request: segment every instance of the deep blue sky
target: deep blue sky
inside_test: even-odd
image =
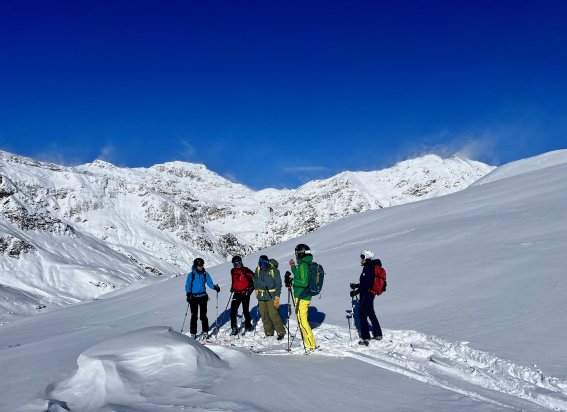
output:
[[[204,163],[215,172],[255,188],[295,187],[308,179],[331,176],[343,170],[371,170],[390,166],[399,160],[428,152],[449,153],[462,149],[478,160],[499,164],[567,146],[567,1],[404,1],[180,1],[51,1],[0,0],[0,149],[40,159],[72,165],[100,158],[122,166],[136,167],[176,160]]]

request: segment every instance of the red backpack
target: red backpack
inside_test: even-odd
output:
[[[387,286],[386,277],[386,272],[382,266],[378,264],[375,264],[374,269],[374,280],[372,288],[368,291],[373,295],[381,295],[385,291]]]

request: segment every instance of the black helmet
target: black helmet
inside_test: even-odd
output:
[[[232,263],[235,264],[242,264],[242,257],[238,255],[237,255],[232,258]]]
[[[302,258],[306,256],[307,255],[311,255],[311,251],[308,245],[304,244],[298,244],[295,249],[295,253],[297,258]]]
[[[204,266],[204,260],[201,258],[196,258],[193,263],[194,268],[195,267]]]

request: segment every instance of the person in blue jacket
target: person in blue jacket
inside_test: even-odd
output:
[[[192,269],[187,276],[185,288],[187,300],[190,306],[191,313],[190,326],[190,331],[191,337],[196,338],[198,311],[200,311],[200,319],[202,323],[202,331],[204,336],[208,337],[209,325],[207,315],[207,305],[209,298],[206,292],[205,284],[210,288],[220,292],[220,286],[214,284],[209,274],[205,269],[203,258],[196,258],[193,263]]]

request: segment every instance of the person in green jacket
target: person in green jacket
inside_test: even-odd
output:
[[[281,275],[278,266],[278,262],[274,259],[269,259],[265,254],[259,257],[259,263],[256,269],[255,274],[254,286],[256,290],[256,294],[258,301],[258,306],[266,336],[274,336],[274,327],[277,334],[277,339],[281,340],[285,337],[286,331],[280,315],[278,311],[280,303],[280,296],[282,284]]]
[[[286,279],[286,284],[293,282],[293,290],[296,313],[306,350],[312,350],[316,349],[316,344],[314,336],[308,320],[308,311],[311,301],[312,295],[303,292],[309,285],[309,265],[313,260],[310,247],[304,244],[298,244],[295,249],[295,256],[298,261],[290,260],[290,264],[293,275],[293,279]]]

